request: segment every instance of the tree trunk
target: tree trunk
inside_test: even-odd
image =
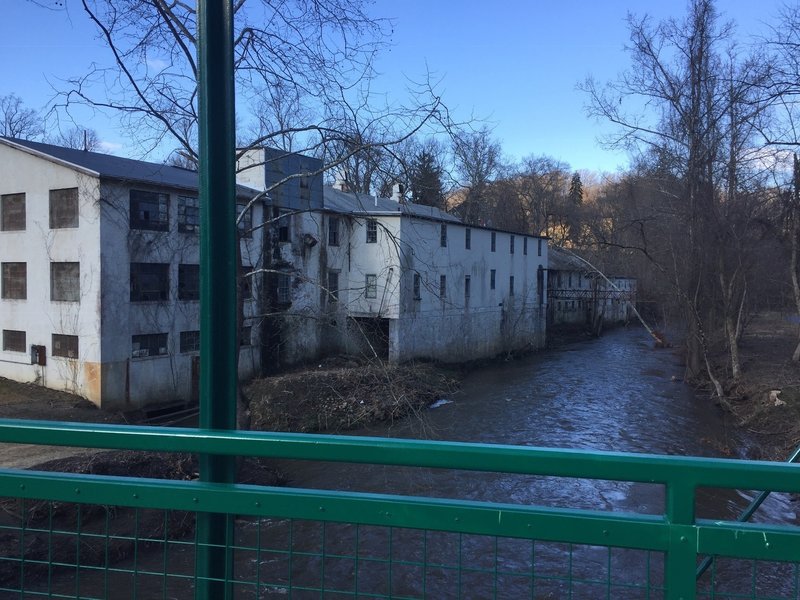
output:
[[[794,156],[794,188],[793,199],[791,209],[791,248],[790,271],[794,298],[798,315],[800,317],[800,281],[798,281],[798,260],[800,229],[800,186],[800,161],[796,153]],[[800,362],[800,339],[798,339],[798,343],[792,356],[793,362]]]

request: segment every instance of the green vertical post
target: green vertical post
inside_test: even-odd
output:
[[[696,600],[696,585],[695,570],[697,566],[697,533],[694,526],[695,514],[695,483],[689,480],[680,482],[670,481],[666,487],[666,515],[671,524],[669,545],[665,561],[666,599],[671,600]]]
[[[236,428],[237,363],[238,341],[236,306],[236,249],[237,239],[235,221],[235,139],[233,61],[233,0],[199,0],[197,7],[199,77],[198,82],[200,201],[201,230],[200,235],[200,270],[201,298],[200,408],[199,423],[201,428],[223,430]],[[203,600],[232,598],[232,567],[233,518],[229,515],[199,512],[197,516],[196,598]],[[235,458],[215,455],[199,455],[199,468],[201,481],[231,483],[235,476]]]

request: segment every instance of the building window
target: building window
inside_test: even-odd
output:
[[[169,227],[168,211],[169,203],[169,198],[168,194],[136,190],[130,190],[130,225],[131,229],[137,229],[159,231],[168,231]]]
[[[467,275],[464,280],[464,294],[465,304],[468,303],[471,293],[471,276]]]
[[[377,299],[377,275],[373,274],[366,274],[365,279],[365,298],[370,299]]]
[[[491,268],[490,273],[490,290],[495,290],[496,288],[496,270]]]
[[[329,217],[328,224],[328,246],[339,246],[339,237],[340,219],[337,217]]]
[[[2,231],[25,231],[25,194],[7,194],[0,197],[0,223]]]
[[[184,331],[180,332],[180,353],[196,352],[200,350],[200,332],[197,330],[192,330],[190,331]]]
[[[72,335],[52,334],[52,356],[57,357],[71,358],[72,359],[78,358],[79,354],[79,340],[78,336]]]
[[[568,287],[571,288],[572,286],[572,272],[568,273]]]
[[[27,299],[27,264],[23,262],[8,262],[2,264],[2,292],[1,297],[4,299]]]
[[[447,275],[441,275],[440,277],[439,294],[440,298],[446,298],[447,285],[446,276]]]
[[[4,351],[19,352],[27,352],[26,343],[26,331],[8,330],[3,330],[3,338],[2,342]]]
[[[236,203],[236,215],[238,231],[241,237],[245,237],[247,238],[252,237],[252,207],[247,204],[240,204]]]
[[[538,241],[537,256],[542,256],[542,240],[538,238],[537,243]]]
[[[443,224],[440,225],[440,246],[442,247],[446,247],[447,245],[447,225],[443,223]]]
[[[51,262],[50,267],[51,301],[55,301],[80,302],[80,263],[76,262]]]
[[[279,273],[277,277],[277,302],[280,304],[288,304],[291,302],[290,293],[291,279],[289,274],[283,273]]]
[[[496,232],[491,232],[491,252],[495,252],[496,250]]]
[[[276,207],[273,210],[273,217],[274,225],[277,236],[277,241],[281,243],[287,243],[291,241],[290,235],[291,217],[291,213]]]
[[[525,237],[523,239],[523,255],[527,255],[528,253],[528,239],[529,238]]]
[[[512,296],[514,295],[514,276],[510,276],[509,281],[509,295]]]
[[[178,196],[178,231],[186,233],[199,233],[200,223],[199,199],[197,197],[185,196]]]
[[[240,331],[240,335],[239,344],[241,346],[250,346],[252,343],[252,326],[243,326]]]
[[[142,358],[156,356],[162,356],[168,353],[167,343],[168,337],[168,333],[159,333],[155,334],[132,335],[132,358]]]
[[[164,301],[169,299],[169,263],[130,263],[130,298],[132,302],[155,301]]]
[[[78,193],[78,188],[68,188],[68,189],[49,190],[49,226],[52,229],[67,228],[75,228],[79,226]]]
[[[339,296],[339,271],[328,271],[327,284],[327,295],[329,303],[334,303],[338,302]]]
[[[413,296],[414,300],[421,300],[421,277],[419,273],[414,273],[413,280]]]
[[[515,237],[512,233],[509,238],[509,244],[510,254],[514,254],[515,244]]]
[[[179,264],[178,269],[178,299],[184,301],[190,301],[199,300],[200,294],[200,272],[199,265],[189,264]]]
[[[366,228],[366,243],[377,243],[377,220],[373,219],[367,219]]]

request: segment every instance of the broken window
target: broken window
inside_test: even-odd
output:
[[[445,298],[446,296],[446,291],[447,287],[446,280],[446,276],[441,274],[440,279],[439,294],[440,298]]]
[[[68,228],[75,228],[79,226],[78,193],[78,188],[50,190],[49,195],[49,225],[51,229]]]
[[[191,264],[179,264],[178,269],[178,300],[187,301],[199,300],[200,294],[200,274],[199,265]]]
[[[491,269],[490,272],[490,289],[495,291],[496,287],[496,269]]]
[[[52,356],[57,357],[62,357],[75,359],[78,358],[79,352],[79,340],[78,336],[72,335],[52,334]]]
[[[23,352],[27,352],[26,343],[26,331],[10,330],[3,330],[2,334],[3,334],[2,346],[4,351]]]
[[[465,232],[465,249],[471,249],[471,229],[466,227]]]
[[[169,299],[169,263],[130,263],[130,298],[132,302],[155,301],[164,301]]]
[[[365,279],[365,298],[370,299],[377,299],[377,274],[366,274]]]
[[[440,226],[440,246],[442,247],[446,247],[447,245],[447,225],[443,223]]]
[[[273,210],[273,223],[276,233],[277,241],[281,243],[287,243],[291,241],[290,233],[291,219],[291,213],[287,211],[274,207]]]
[[[27,264],[23,262],[7,262],[2,264],[2,299],[27,299]]]
[[[141,358],[166,355],[168,351],[167,343],[168,339],[168,333],[157,333],[153,334],[132,335],[132,358]]]
[[[51,301],[80,302],[80,262],[51,262],[50,267]]]
[[[184,331],[180,332],[180,353],[196,352],[200,350],[200,334],[199,330],[191,330],[189,331]]]
[[[22,231],[26,229],[25,193],[18,193],[16,194],[9,194],[0,196],[0,222],[2,231]]]
[[[366,228],[366,243],[377,243],[377,219],[367,219]]]
[[[186,233],[195,233],[199,232],[200,224],[199,198],[190,196],[178,196],[178,231]]]
[[[328,222],[328,246],[339,246],[339,234],[340,220],[338,217],[334,217],[330,216]]]
[[[159,231],[168,231],[169,227],[168,211],[169,203],[169,194],[137,190],[130,190],[130,229],[135,229]]]
[[[415,273],[413,279],[413,296],[414,300],[421,300],[421,277],[419,273]]]

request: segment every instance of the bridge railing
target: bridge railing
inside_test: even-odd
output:
[[[644,514],[445,498],[153,479],[0,469],[0,482],[5,510],[0,520],[0,593],[1,597],[122,598],[185,598],[205,577],[192,518],[206,512],[237,516],[236,534],[226,549],[232,560],[224,578],[229,597],[432,598],[581,598],[758,598],[797,597],[800,529],[795,525],[696,519],[697,491],[702,488],[729,488],[800,493],[800,469],[794,464],[360,437],[0,420],[0,441],[108,449],[226,455],[424,468],[442,472],[479,472],[646,483],[664,486],[663,513]],[[699,582],[694,581],[697,564],[706,554],[728,558],[727,568],[722,560]]]

